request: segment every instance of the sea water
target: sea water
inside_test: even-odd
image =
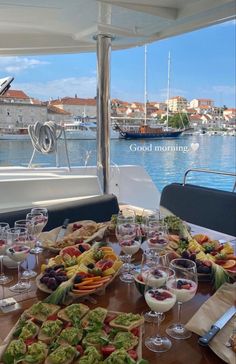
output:
[[[186,170],[192,168],[200,168],[230,172],[235,172],[236,166],[236,138],[232,136],[220,136],[194,135],[192,136],[182,136],[178,138],[170,139],[148,140],[111,140],[111,164],[119,167],[119,165],[142,165],[151,177],[160,192],[165,185],[174,182],[182,182]],[[0,140],[0,166],[27,166],[31,157],[33,150],[31,141],[12,141]],[[96,140],[69,140],[67,142],[71,166],[89,166],[96,165]],[[232,191],[234,183],[234,178],[217,175],[198,173],[190,173],[187,179],[187,183],[198,184],[205,186],[225,190]],[[55,155],[44,155],[36,153],[33,163],[34,166],[55,166]],[[66,156],[64,146],[64,142],[60,139],[58,146],[60,166],[66,166]]]

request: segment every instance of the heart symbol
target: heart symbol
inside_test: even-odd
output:
[[[199,148],[199,143],[191,143],[191,146],[190,144],[192,151],[196,152]]]

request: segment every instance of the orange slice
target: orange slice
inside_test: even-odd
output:
[[[109,259],[113,261],[117,260],[117,255],[111,252],[112,253],[108,252],[110,253],[106,253],[104,257],[104,259]]]
[[[232,268],[236,265],[236,261],[231,259],[229,260],[228,260],[221,266],[225,269],[229,269]]]
[[[83,290],[79,290],[78,288],[78,290],[72,289],[72,291],[71,292],[76,295],[87,294],[95,292],[94,291],[94,289]]]
[[[84,291],[93,290],[102,286],[103,284],[104,283],[101,283],[92,285],[85,286],[81,286],[79,290]]]

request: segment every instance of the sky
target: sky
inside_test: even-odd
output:
[[[195,98],[209,98],[214,100],[216,106],[235,107],[235,83],[236,77],[235,73],[236,63],[235,47],[236,41],[236,25],[235,20],[189,33],[152,43],[147,46],[147,93],[149,101],[165,101],[167,96],[168,53],[171,52],[170,92],[170,97],[177,96],[186,97],[189,101]],[[96,96],[96,53],[88,53],[84,54],[12,57],[0,57],[0,78],[13,75],[15,79],[11,87],[13,89],[21,89],[30,96],[42,100],[54,99],[66,96],[88,98]],[[111,55],[111,97],[126,101],[144,101],[144,47],[136,47],[128,50],[114,51]]]

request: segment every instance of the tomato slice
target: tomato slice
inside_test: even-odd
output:
[[[136,327],[132,329],[131,332],[132,334],[138,337],[139,337],[140,333],[140,328],[138,327]]]
[[[56,320],[58,319],[57,314],[53,314],[49,316],[48,316],[47,320],[57,321]]]
[[[80,345],[78,345],[77,344],[76,349],[78,352],[80,356],[82,356],[84,351],[83,347]]]
[[[101,349],[102,354],[104,358],[107,358],[110,354],[116,350],[116,347],[115,346],[110,344],[110,345],[103,346]]]
[[[103,330],[107,333],[105,334],[109,334],[110,333],[112,329],[108,324],[104,324],[103,326]]]
[[[38,341],[37,340],[36,338],[30,338],[28,339],[27,339],[24,341],[27,346],[29,346]]]
[[[108,314],[105,319],[104,322],[105,324],[109,324],[111,321],[117,317],[117,314],[113,313],[115,314]]]
[[[129,352],[128,353],[131,358],[136,361],[138,358],[137,352],[135,350],[131,349],[127,351]]]

